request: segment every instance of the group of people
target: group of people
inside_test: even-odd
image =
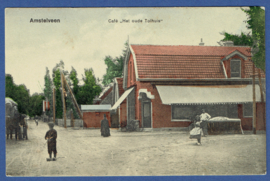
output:
[[[203,108],[202,110],[202,114],[195,117],[194,125],[195,127],[191,130],[190,134],[190,138],[196,138],[197,140],[197,144],[200,145],[201,145],[201,137],[202,135],[206,137],[208,135],[207,128],[207,122],[211,117],[208,113],[207,114]],[[48,149],[48,153],[50,158],[46,159],[49,161],[53,160],[54,162],[56,159],[57,151],[56,146],[57,132],[54,128],[54,123],[50,122],[48,123],[49,129],[45,135],[45,140],[47,140]],[[106,114],[104,114],[104,118],[105,119],[101,120],[101,136],[106,137],[110,136],[110,133],[109,122],[106,117]],[[52,157],[52,152],[54,155],[53,159]]]
[[[194,124],[194,128],[190,131],[190,138],[193,138],[197,139],[197,145],[201,145],[201,136],[202,136],[206,137],[208,134],[208,121],[211,117],[208,113],[207,114],[203,108],[202,111],[201,115],[199,115],[195,116]]]

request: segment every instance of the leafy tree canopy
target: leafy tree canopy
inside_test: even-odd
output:
[[[96,96],[100,94],[101,90],[101,86],[96,83],[96,79],[95,77],[92,69],[85,69],[85,74],[83,77],[84,85],[80,87],[79,91],[79,95],[78,104],[92,104],[95,97]]]
[[[127,51],[126,51],[128,47],[128,43],[126,41],[125,46],[125,50],[123,50],[123,53],[119,57],[113,58],[110,56],[106,56],[104,60],[107,67],[106,73],[103,77],[102,85],[103,84],[105,86],[109,85],[113,80],[116,77],[122,77],[123,73],[123,67],[124,61],[126,54]]]

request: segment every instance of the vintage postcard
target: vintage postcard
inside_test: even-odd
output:
[[[178,176],[201,175],[266,175],[266,137],[265,26],[265,7],[216,7],[110,8],[5,8],[5,106],[6,146],[6,177],[72,176]]]

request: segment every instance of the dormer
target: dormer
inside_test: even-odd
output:
[[[248,60],[248,57],[247,57],[239,51],[237,50],[234,51],[225,57],[221,60],[221,63],[224,69],[224,73],[226,78],[244,78],[245,76],[245,61]]]

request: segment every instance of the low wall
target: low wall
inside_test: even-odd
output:
[[[79,119],[74,119],[74,127],[83,127],[83,120]],[[64,127],[64,120],[62,119],[57,119],[55,120],[56,124],[57,125],[63,127]],[[67,127],[71,127],[72,126],[71,121],[71,119],[66,119],[66,125]]]

